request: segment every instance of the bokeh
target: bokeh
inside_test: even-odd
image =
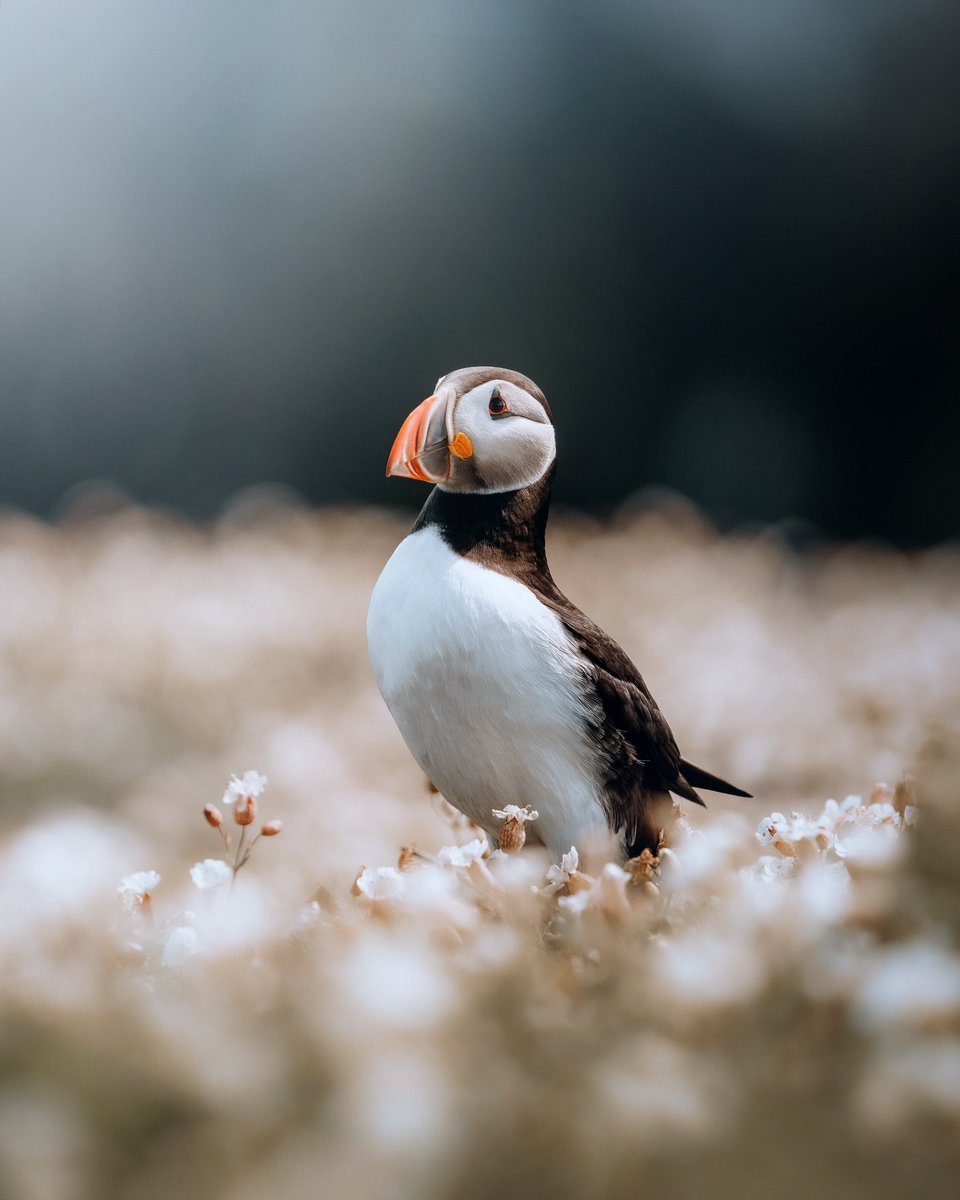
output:
[[[73,486],[104,477],[139,499],[210,517],[237,487],[270,478],[314,501],[415,502],[382,480],[383,457],[398,422],[446,370],[479,362],[511,366],[536,378],[554,405],[561,442],[560,502],[606,512],[650,484],[682,490],[724,525],[796,519],[793,530],[930,544],[957,531],[957,248],[960,244],[960,9],[936,0],[869,0],[840,6],[791,0],[604,0],[601,4],[360,0],[352,4],[282,0],[271,3],[6,0],[0,11],[0,498],[42,513],[56,512]]]

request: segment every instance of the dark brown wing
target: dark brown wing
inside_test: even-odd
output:
[[[603,793],[612,829],[625,832],[628,845],[635,843],[644,825],[651,799],[671,791],[700,804],[704,803],[682,775],[680,752],[669,726],[638,671],[621,647],[558,591],[536,591],[540,599],[556,613],[576,643],[583,660],[586,677],[599,703],[598,719],[593,733],[603,764]]]

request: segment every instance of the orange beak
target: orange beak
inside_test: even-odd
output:
[[[448,445],[446,422],[446,400],[433,394],[416,407],[405,420],[395,440],[387,462],[386,475],[411,478],[426,482],[437,483],[447,479],[450,472],[450,450],[459,457],[467,457],[462,451],[462,441],[467,435],[459,435],[452,446]]]

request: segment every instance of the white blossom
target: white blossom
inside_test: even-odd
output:
[[[260,797],[267,783],[267,777],[254,770],[248,770],[240,777],[233,775],[223,795],[223,804],[229,807],[249,797]]]
[[[789,878],[794,875],[797,869],[797,864],[795,860],[777,855],[762,855],[749,867],[743,868],[740,873],[741,878],[747,878],[765,884],[773,884],[783,879]]]
[[[473,863],[482,860],[488,848],[484,840],[478,838],[464,845],[454,845],[441,848],[437,854],[437,861],[441,866],[462,867],[468,867]]]
[[[761,819],[756,828],[756,839],[763,846],[772,845],[778,840],[785,839],[785,831],[787,824],[787,819],[783,813],[774,812]]]
[[[190,876],[195,886],[202,891],[214,889],[228,882],[233,876],[232,868],[224,860],[208,858],[192,866],[190,870]]]
[[[496,809],[492,810],[494,816],[502,820],[514,819],[518,821],[522,824],[528,821],[538,820],[539,813],[528,806],[521,807],[514,804],[507,804],[503,810]]]
[[[559,896],[557,902],[563,911],[572,916],[581,916],[591,905],[592,901],[591,892],[588,888],[571,895]]]
[[[149,894],[154,890],[161,880],[160,874],[154,870],[137,871],[122,878],[117,890],[122,896],[141,899]]]
[[[546,874],[547,884],[543,891],[547,894],[552,894],[564,887],[569,881],[572,875],[579,871],[579,855],[576,847],[572,847],[569,851],[562,855],[560,865],[554,864],[549,867]]]
[[[356,881],[356,889],[370,900],[378,901],[392,900],[404,890],[405,880],[398,870],[392,867],[380,867],[378,868],[365,868],[358,877]]]

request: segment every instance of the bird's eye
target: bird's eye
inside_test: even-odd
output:
[[[498,416],[507,412],[507,405],[500,393],[499,388],[495,388],[490,399],[488,406],[488,410],[491,416]]]

